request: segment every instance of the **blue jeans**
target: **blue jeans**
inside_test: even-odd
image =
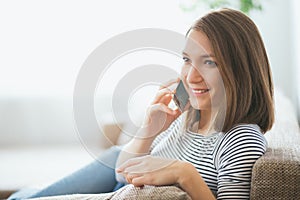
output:
[[[17,192],[11,195],[7,200],[19,200],[29,198],[34,198],[41,197],[58,195],[77,194],[96,194],[100,193],[111,192],[123,186],[124,185],[116,182],[114,170],[117,158],[120,152],[120,147],[114,146],[107,150],[96,160],[88,165],[64,178],[45,188],[41,190],[28,189],[24,189]]]

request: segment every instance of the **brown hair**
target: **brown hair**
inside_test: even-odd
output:
[[[252,20],[244,14],[238,11],[231,9],[223,9],[209,13],[195,22],[193,26],[188,31],[187,35],[190,30],[201,31],[207,36],[211,44],[218,63],[218,67],[224,83],[227,102],[224,124],[221,131],[227,131],[235,125],[241,123],[258,124],[264,133],[272,127],[274,120],[273,86],[270,66],[265,48],[259,32],[256,26]]]

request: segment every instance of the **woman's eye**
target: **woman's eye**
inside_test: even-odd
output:
[[[185,57],[183,57],[183,61],[185,62],[189,62],[190,61],[189,58]]]
[[[203,63],[206,65],[213,66],[217,66],[217,63],[211,60],[207,60]]]

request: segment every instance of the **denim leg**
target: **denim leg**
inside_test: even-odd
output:
[[[115,146],[105,151],[97,160],[96,160],[88,165],[64,178],[45,188],[37,192],[28,190],[22,191],[22,190],[12,195],[8,200],[14,200],[28,198],[34,198],[39,197],[59,195],[74,194],[78,193],[83,194],[90,194],[112,192],[117,183],[115,177],[115,169],[114,171],[116,161],[120,152],[120,146]]]

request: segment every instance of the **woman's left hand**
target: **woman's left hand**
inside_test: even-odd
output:
[[[179,166],[182,161],[151,156],[147,155],[147,156],[138,157],[130,159],[124,163],[117,169],[117,173],[121,173],[126,178],[127,182],[132,184],[137,187],[140,187],[144,185],[170,185],[178,183],[178,179],[179,175],[178,170],[180,170]]]

